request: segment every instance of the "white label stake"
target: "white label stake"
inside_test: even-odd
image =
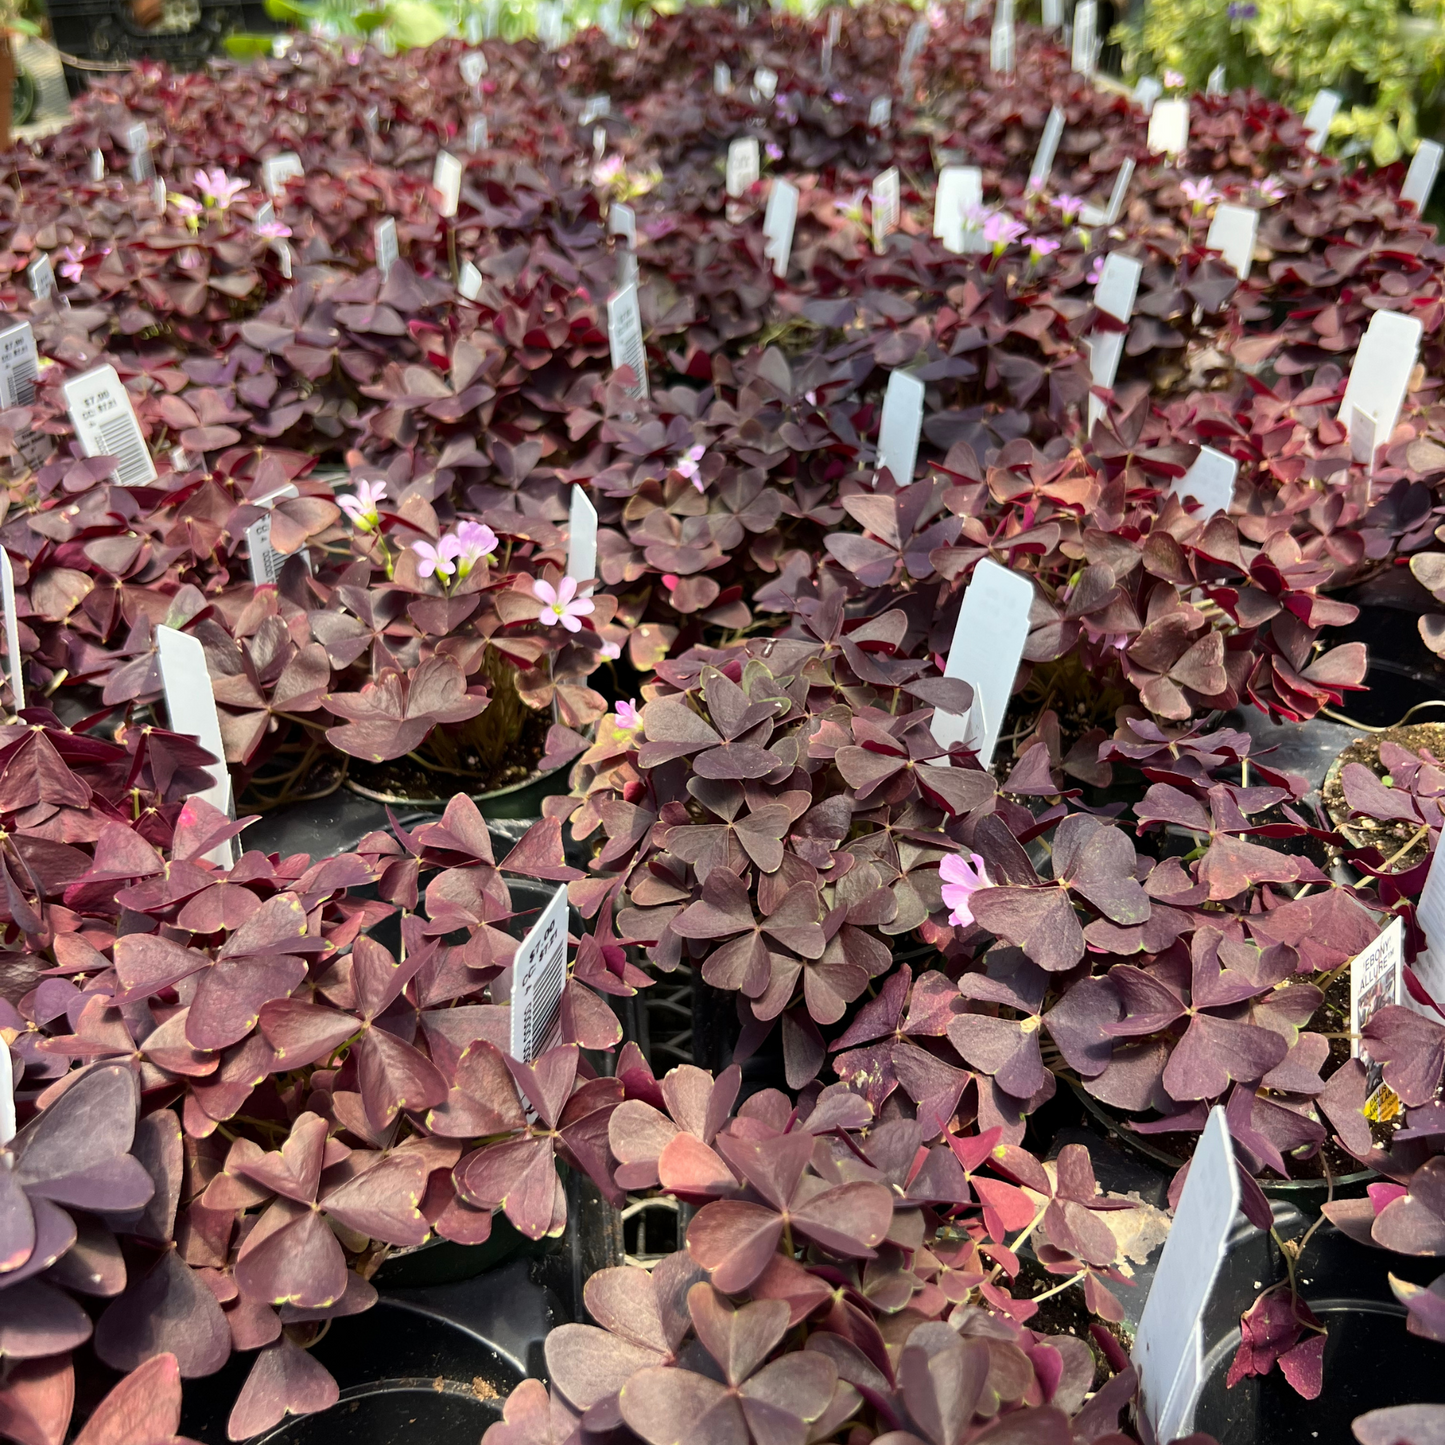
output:
[[[1080,221],[1085,227],[1110,226],[1116,225],[1126,199],[1129,186],[1132,181],[1136,164],[1133,158],[1126,158],[1121,164],[1114,183],[1107,209],[1103,210],[1087,204],[1081,210]]]
[[[887,236],[898,229],[901,206],[900,176],[897,167],[890,167],[875,178],[870,194],[873,245],[876,251],[882,253]]]
[[[1228,512],[1234,496],[1238,465],[1235,459],[1213,448],[1203,446],[1187,473],[1173,482],[1169,493],[1182,501],[1192,499],[1199,503],[1201,516],[1205,519]]]
[[[1041,191],[1048,183],[1065,124],[1065,114],[1061,107],[1055,106],[1050,111],[1031,170],[1026,188],[1029,193]]]
[[[52,264],[47,254],[41,254],[26,267],[27,285],[37,300],[47,300],[54,292],[54,274]]]
[[[461,160],[446,151],[441,151],[436,156],[431,187],[439,193],[438,213],[444,218],[451,219],[457,214],[463,171]]]
[[[1425,934],[1427,948],[1417,956],[1411,968],[1417,979],[1440,1010],[1445,1010],[1445,868],[1440,861],[1445,849],[1437,846],[1431,859],[1425,884],[1416,908],[1416,920]]]
[[[277,502],[300,496],[298,488],[289,483],[255,502],[267,513],[246,529],[250,575],[253,585],[275,585],[289,557],[278,552],[271,544],[272,519],[271,512]],[[300,553],[308,571],[311,570],[309,555],[304,550]]]
[[[786,179],[778,178],[773,183],[764,220],[765,254],[772,261],[774,275],[782,279],[787,275],[800,196],[799,189]]]
[[[112,365],[104,365],[64,384],[63,389],[69,415],[85,457],[111,456],[116,459],[114,477],[121,486],[143,486],[155,481],[158,475],[150,455],[128,394]]]
[[[582,595],[590,595],[592,581],[596,576],[598,514],[583,485],[574,483],[570,505],[567,574],[577,582]]]
[[[1431,140],[1421,140],[1408,170],[1400,195],[1401,202],[1411,202],[1422,212],[1428,202],[1440,168],[1442,148],[1438,142]]]
[[[1190,119],[1189,101],[1185,98],[1157,99],[1151,111],[1147,142],[1150,152],[1176,156],[1184,152],[1188,147]]]
[[[1141,77],[1136,86],[1134,92],[1134,99],[1146,116],[1150,116],[1156,102],[1163,92],[1163,87],[1160,81],[1152,76]]]
[[[935,197],[934,234],[952,254],[977,253],[987,250],[980,227],[969,222],[970,214],[982,207],[982,170],[976,167],[945,166],[939,174]]]
[[[1074,26],[1071,69],[1075,72],[1086,76],[1094,74],[1097,54],[1096,34],[1097,26],[1097,0],[1078,0],[1074,12]]]
[[[0,1038],[0,1148],[5,1147],[16,1136],[16,1118],[12,1061],[8,1044]]]
[[[0,599],[3,603],[8,679],[11,686],[13,710],[17,714],[26,707],[16,606],[13,568],[8,552],[0,547]],[[4,1045],[0,1042],[0,1051],[4,1050]],[[0,1100],[0,1109],[4,1101]]]
[[[1095,291],[1094,304],[1100,311],[1125,324],[1131,319],[1142,269],[1141,260],[1112,251],[1105,259]],[[1127,335],[1125,331],[1096,329],[1089,336],[1091,379],[1094,386],[1112,388]],[[1089,400],[1088,425],[1090,432],[1104,414],[1104,403],[1091,393]]]
[[[1311,104],[1304,120],[1304,128],[1308,137],[1307,142],[1309,149],[1317,153],[1322,150],[1328,138],[1333,120],[1340,104],[1340,96],[1332,90],[1325,89],[1318,92]]]
[[[1356,442],[1354,416],[1357,409],[1369,412],[1376,421],[1375,436],[1370,451],[1372,461],[1374,444],[1387,445],[1396,425],[1416,359],[1422,333],[1420,320],[1392,311],[1376,311],[1358,348],[1337,419],[1350,435],[1353,449]]]
[[[760,151],[757,136],[735,138],[729,145],[726,164],[726,192],[729,197],[735,199],[742,197],[760,175]]]
[[[219,760],[206,768],[214,782],[198,795],[224,815],[231,815],[231,787],[217,712],[203,646],[195,636],[162,625],[156,628],[160,669],[170,730],[194,738]],[[227,868],[234,862],[232,843],[227,839],[206,855],[207,859]]]
[[[530,1064],[545,1052],[559,1022],[561,997],[567,978],[568,914],[567,885],[559,887],[521,943],[514,958],[511,997],[510,1054],[520,1062]]]
[[[975,693],[971,711],[963,716],[936,711],[932,723],[933,737],[945,749],[959,742],[976,751],[981,766],[990,767],[1028,633],[1034,589],[1029,579],[986,558],[979,561],[964,595],[943,675],[968,681]]]
[[[11,408],[33,406],[35,399],[35,384],[38,373],[38,356],[31,325],[21,320],[0,331],[0,406]],[[49,437],[43,433],[28,429],[14,438],[15,446],[28,466],[35,469],[53,450]]]
[[[304,167],[298,154],[294,152],[284,152],[263,161],[261,172],[262,186],[266,193],[274,199],[282,196],[286,181],[295,178],[304,178],[305,172]]]
[[[468,124],[467,149],[474,154],[478,154],[486,150],[489,145],[489,130],[487,118],[479,114],[471,117]]]
[[[1202,1317],[1220,1268],[1239,1203],[1240,1188],[1223,1107],[1213,1107],[1194,1156],[1137,1332],[1132,1359],[1139,1372],[1142,1407],[1159,1441],[1172,1441],[1190,1432],[1194,1399],[1202,1366]]]
[[[645,346],[642,331],[637,289],[635,282],[613,294],[608,301],[608,329],[611,358],[614,371],[619,370],[625,365],[631,367],[637,379],[627,392],[635,398],[644,398],[649,395]]]
[[[396,223],[393,217],[388,216],[376,221],[374,228],[374,247],[377,268],[385,280],[399,256]]]
[[[993,73],[1000,75],[1013,75],[1016,68],[1016,39],[1014,23],[1011,18],[997,20],[990,32],[990,68]]]
[[[1244,281],[1249,277],[1258,225],[1258,212],[1251,208],[1222,202],[1217,207],[1206,238],[1206,248],[1220,251],[1224,261]]]
[[[877,459],[878,470],[886,468],[899,486],[912,483],[921,428],[925,388],[924,383],[912,374],[899,369],[890,373],[881,415]]]

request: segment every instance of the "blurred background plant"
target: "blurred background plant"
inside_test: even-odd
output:
[[[1441,0],[1416,0],[1410,8],[1389,0],[1150,0],[1116,28],[1112,37],[1122,48],[1126,76],[1178,72],[1190,90],[1203,91],[1215,67],[1224,66],[1226,88],[1248,87],[1305,110],[1319,89],[1338,91],[1343,101],[1331,129],[1331,148],[1346,154],[1368,154],[1376,164],[1386,165],[1413,151],[1421,134],[1433,134],[1442,118],[1441,92],[1445,74],[1445,5]]]

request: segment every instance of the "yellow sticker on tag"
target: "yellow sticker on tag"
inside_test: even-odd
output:
[[[1387,1123],[1399,1116],[1402,1111],[1401,1101],[1390,1087],[1382,1083],[1367,1100],[1362,1111],[1366,1118],[1376,1123]]]

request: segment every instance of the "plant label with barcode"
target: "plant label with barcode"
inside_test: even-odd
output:
[[[457,213],[463,174],[462,162],[448,151],[441,151],[436,155],[431,186],[439,194],[438,214],[446,219],[454,218]]]
[[[728,196],[735,199],[742,197],[760,177],[760,151],[757,136],[735,138],[730,142],[726,162],[726,191]]]
[[[713,83],[715,95],[725,95],[731,92],[732,84],[730,67],[726,63],[718,62],[714,65]]]
[[[1375,310],[1368,328],[1357,349],[1337,420],[1348,431],[1353,449],[1357,440],[1353,418],[1357,409],[1368,412],[1375,420],[1375,437],[1367,455],[1373,460],[1374,444],[1388,445],[1397,422],[1417,358],[1422,332],[1422,322],[1398,311]]]
[[[775,96],[779,77],[777,72],[767,67],[759,67],[754,71],[753,84],[755,89],[763,99],[771,101]]]
[[[470,50],[461,55],[458,62],[460,75],[466,85],[474,89],[479,86],[483,76],[487,74],[488,68],[485,56],[481,50]]]
[[[890,373],[881,414],[876,465],[880,471],[886,468],[899,486],[912,483],[922,423],[925,385],[919,378],[904,370],[895,370]]]
[[[570,501],[568,547],[566,573],[578,583],[583,595],[590,593],[592,580],[596,577],[598,514],[583,485],[574,482]]]
[[[642,330],[637,285],[633,283],[608,298],[608,331],[611,361],[615,372],[626,366],[631,368],[636,379],[628,389],[628,394],[635,398],[645,398],[649,395],[645,346]]]
[[[288,483],[256,501],[255,505],[265,509],[266,514],[246,529],[250,577],[254,586],[275,585],[289,557],[277,551],[271,544],[272,510],[278,501],[300,496],[299,489],[293,484]],[[310,568],[309,556],[304,550],[301,555],[309,572]]]
[[[1206,247],[1220,252],[1223,260],[1244,281],[1249,277],[1258,225],[1259,214],[1254,208],[1221,202],[1216,208],[1206,239]]]
[[[385,280],[399,257],[396,220],[392,217],[388,216],[376,221],[374,228],[374,249],[377,268]]]
[[[1316,94],[1303,121],[1309,149],[1317,153],[1322,150],[1328,138],[1332,123],[1340,104],[1340,96],[1332,90],[1324,89]]]
[[[1182,501],[1190,498],[1198,504],[1200,516],[1206,519],[1227,513],[1233,501],[1239,464],[1233,457],[1207,446],[1202,446],[1195,461],[1184,475],[1174,480],[1169,493]]]
[[[1412,202],[1422,213],[1428,202],[1439,171],[1442,154],[1442,146],[1434,140],[1421,140],[1409,168],[1400,193],[1401,202]]]
[[[475,115],[470,118],[468,126],[467,145],[469,152],[478,154],[486,150],[489,145],[489,128],[487,118],[483,115]]]
[[[766,240],[764,253],[772,262],[774,275],[781,278],[786,276],[791,252],[800,196],[799,189],[786,179],[778,178],[773,183],[764,220],[764,233]]]
[[[1187,149],[1189,141],[1190,119],[1190,104],[1187,98],[1157,99],[1151,110],[1147,141],[1151,153],[1178,156]]]
[[[979,167],[949,165],[940,170],[935,195],[934,234],[952,254],[979,253],[987,249],[980,227],[970,219],[982,207],[982,171]]]
[[[1203,1366],[1203,1316],[1219,1272],[1239,1205],[1240,1185],[1223,1107],[1212,1107],[1194,1155],[1138,1328],[1131,1359],[1139,1373],[1141,1406],[1158,1441],[1173,1441],[1190,1432],[1193,1405]]]
[[[897,230],[901,211],[901,196],[900,175],[897,167],[890,167],[875,178],[870,194],[871,208],[872,237],[875,250],[882,252],[888,235]]]
[[[636,214],[633,208],[625,203],[613,202],[609,209],[608,222],[608,236],[619,236],[628,247],[636,248]]]
[[[483,282],[482,274],[471,261],[464,261],[459,268],[457,286],[458,293],[464,300],[475,302],[480,293]]]
[[[193,737],[219,761],[204,768],[212,779],[212,784],[197,795],[223,814],[232,815],[231,787],[216,705],[202,642],[192,635],[163,625],[156,628],[159,667],[170,731]],[[234,863],[232,841],[226,840],[204,856],[226,868]]]
[[[1051,110],[1044,128],[1027,183],[1027,192],[1038,192],[1046,187],[1052,171],[1065,124],[1065,113],[1061,107],[1055,105]]]
[[[121,486],[145,486],[156,480],[157,472],[147,447],[129,396],[112,365],[103,365],[65,383],[62,388],[71,422],[85,457],[109,456],[115,458],[115,479]]]
[[[510,1053],[519,1062],[531,1064],[546,1051],[560,1023],[560,1004],[567,977],[568,927],[567,884],[558,888],[518,948],[514,957],[511,993]]]
[[[131,156],[129,164],[129,172],[131,180],[138,185],[142,185],[155,179],[155,171],[153,159],[149,149],[136,152]]]
[[[1122,211],[1135,170],[1134,158],[1126,158],[1121,164],[1113,186],[1107,208],[1103,210],[1088,204],[1084,205],[1080,213],[1080,223],[1086,227],[1111,226],[1116,224]]]
[[[1094,73],[1097,57],[1097,0],[1078,0],[1074,11],[1071,67],[1074,72],[1088,76]]]
[[[964,680],[973,688],[974,701],[967,715],[935,712],[931,730],[935,739],[944,749],[960,743],[976,751],[981,766],[989,768],[1027,639],[1034,596],[1033,584],[1026,575],[1009,571],[986,557],[977,564],[962,601],[943,675]]]
[[[282,152],[263,161],[261,171],[262,186],[267,195],[274,199],[282,195],[287,181],[298,178],[304,178],[305,170],[299,155],[294,152]]]
[[[0,604],[3,608],[3,619],[5,634],[7,680],[10,682],[13,710],[17,714],[26,707],[24,689],[18,618],[16,605],[13,567],[7,550],[0,548]],[[0,1053],[5,1049],[4,1041],[0,1039]]]
[[[38,376],[39,358],[30,322],[18,321],[0,331],[0,405],[6,408],[29,407],[35,403],[35,384]],[[49,436],[28,428],[14,437],[14,445],[27,465],[34,469],[50,455],[52,448]]]

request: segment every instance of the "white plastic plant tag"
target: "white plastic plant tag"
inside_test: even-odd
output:
[[[1445,849],[1437,846],[1431,858],[1426,881],[1416,908],[1416,920],[1426,936],[1426,949],[1419,954],[1411,967],[1417,979],[1441,1011],[1445,1011],[1445,868],[1440,861]]]
[[[896,167],[891,167],[875,178],[870,194],[871,206],[872,236],[875,250],[882,251],[887,236],[898,229],[901,204],[900,177]]]
[[[1061,106],[1053,106],[1046,122],[1026,186],[1026,193],[1038,193],[1047,186],[1064,128],[1066,116]],[[1085,4],[1093,0],[1084,0]]]
[[[990,36],[990,68],[994,74],[1013,75],[1016,67],[1015,42],[1015,31],[1012,19],[996,23],[993,27]]]
[[[8,1044],[0,1038],[0,1148],[4,1148],[15,1136],[17,1128],[14,1093],[13,1067]]]
[[[1091,384],[1096,387],[1112,388],[1128,333],[1113,331],[1102,331],[1095,329],[1087,339],[1090,358]],[[1105,415],[1104,403],[1091,392],[1088,399],[1088,430],[1092,433],[1094,427]]]
[[[99,182],[105,179],[106,173],[106,163],[103,153],[98,149],[92,149],[89,154],[89,177],[92,182]]]
[[[264,508],[267,514],[247,528],[248,557],[251,580],[254,586],[275,584],[289,557],[280,553],[271,545],[272,511],[277,502],[300,496],[299,490],[294,484],[288,483],[256,500],[255,505]],[[309,555],[304,549],[300,554],[307,569],[312,570]]]
[[[1440,168],[1442,149],[1440,143],[1432,140],[1421,140],[1408,170],[1400,195],[1401,201],[1414,203],[1419,211],[1423,211],[1428,202]]]
[[[445,150],[436,155],[431,187],[439,193],[438,213],[444,218],[449,219],[455,217],[458,208],[463,172],[463,166],[459,159]]]
[[[520,1062],[530,1064],[545,1052],[559,1021],[561,996],[567,979],[568,912],[567,885],[559,887],[521,943],[514,957],[511,996],[510,1054]]]
[[[841,38],[841,21],[842,17],[841,10],[835,6],[829,12],[826,35],[826,43],[831,47],[836,47]]]
[[[1151,115],[1155,104],[1164,91],[1160,81],[1151,75],[1140,79],[1135,86],[1134,99],[1146,116]]]
[[[791,251],[800,195],[797,187],[785,179],[777,178],[773,183],[764,220],[764,233],[767,240],[764,254],[772,261],[775,277],[786,277]]]
[[[484,37],[484,22],[482,14],[475,7],[467,11],[463,25],[463,37],[469,45],[479,45]]]
[[[1357,404],[1352,414],[1349,437],[1352,461],[1364,465],[1368,474],[1372,476],[1378,443],[1378,417]]]
[[[14,712],[18,715],[26,706],[25,699],[13,570],[8,552],[0,547],[0,602],[3,606],[3,618],[5,633],[7,678],[10,684]],[[0,1041],[0,1052],[4,1051],[5,1045]],[[0,1110],[4,1101],[0,1100]]]
[[[363,114],[363,125],[367,132],[373,135],[377,134],[379,130],[379,107],[373,104],[367,107]]]
[[[594,126],[592,135],[593,145],[594,161],[600,162],[605,152],[607,140],[607,133],[605,127],[599,124]]]
[[[1142,271],[1142,263],[1139,259],[1112,251],[1105,259],[1093,297],[1095,307],[1122,322],[1130,321]]]
[[[157,472],[148,450],[129,396],[112,366],[104,364],[64,384],[63,392],[71,421],[85,457],[110,456],[115,458],[115,479],[121,486],[144,486],[156,480]]]
[[[1041,15],[1042,26],[1047,29],[1059,29],[1062,25],[1062,11],[1061,0],[1042,0]]]
[[[1131,1358],[1139,1372],[1141,1403],[1157,1440],[1169,1442],[1189,1433],[1195,1395],[1202,1366],[1202,1318],[1220,1268],[1239,1205],[1240,1188],[1223,1107],[1213,1107],[1190,1165],[1189,1172],[1141,1319]]]
[[[989,249],[976,218],[982,207],[982,172],[978,167],[946,166],[940,174],[935,201],[935,234],[939,236],[945,249],[954,254],[981,254]]]
[[[1187,98],[1158,99],[1152,108],[1147,140],[1148,148],[1152,153],[1176,156],[1186,151],[1189,142],[1190,104]]]
[[[765,100],[772,100],[777,92],[778,76],[777,72],[767,67],[759,67],[754,71],[753,86]]]
[[[1097,26],[1097,0],[1078,0],[1074,12],[1071,68],[1075,72],[1086,76],[1094,73],[1097,54],[1096,38]]]
[[[291,248],[285,240],[278,240],[275,244],[274,248],[282,278],[286,280],[293,279],[293,258]]]
[[[459,269],[457,289],[462,298],[468,301],[475,301],[479,295],[483,281],[481,273],[471,261],[464,261]]]
[[[1213,448],[1202,446],[1195,461],[1184,475],[1173,482],[1169,493],[1182,501],[1191,499],[1199,503],[1199,515],[1206,519],[1228,512],[1234,496],[1238,465],[1235,459]]]
[[[150,150],[146,148],[132,154],[129,164],[129,172],[131,180],[137,184],[144,184],[156,178],[153,160]]]
[[[1395,428],[1411,374],[1415,366],[1422,332],[1421,321],[1394,311],[1376,311],[1358,348],[1337,419],[1350,435],[1353,454],[1356,438],[1353,417],[1357,409],[1369,412],[1377,423],[1369,454],[1373,457],[1374,444],[1387,445]]]
[[[726,191],[728,196],[735,199],[744,195],[748,189],[760,177],[760,151],[757,136],[735,138],[729,145],[726,164]]]
[[[467,145],[469,152],[476,154],[486,150],[489,145],[489,130],[487,118],[482,115],[474,115],[469,119],[467,138]]]
[[[32,406],[35,399],[35,384],[38,374],[38,355],[31,327],[28,322],[18,321],[0,331],[0,406],[7,408]],[[28,429],[15,436],[13,443],[28,467],[36,468],[52,453],[52,444],[48,434]]]
[[[1250,273],[1257,230],[1259,213],[1252,208],[1233,204],[1221,203],[1217,207],[1206,238],[1206,247],[1220,252],[1223,260],[1234,270],[1241,280],[1247,280]]]
[[[458,64],[462,80],[468,86],[474,89],[479,86],[482,78],[487,72],[488,68],[485,56],[480,50],[470,50],[460,56]]]
[[[645,347],[642,331],[637,289],[633,283],[613,294],[608,300],[608,330],[611,360],[615,372],[625,366],[631,367],[637,380],[627,391],[635,398],[645,398],[649,395]]]
[[[886,467],[898,486],[912,483],[922,421],[925,386],[917,377],[903,370],[894,370],[890,374],[881,414],[876,466],[880,471]]]
[[[570,502],[569,532],[566,574],[574,579],[586,593],[590,593],[592,580],[596,577],[598,514],[583,485],[574,483]]]
[[[986,558],[979,561],[964,595],[943,675],[968,681],[974,691],[974,702],[967,715],[935,712],[931,727],[934,738],[945,749],[959,742],[975,750],[981,765],[989,768],[1027,638],[1034,588],[1029,579]]]
[[[284,152],[268,158],[262,164],[261,177],[263,190],[274,199],[282,195],[287,181],[294,178],[304,178],[305,172],[304,167],[298,154],[294,152]]]
[[[1331,126],[1340,104],[1340,96],[1332,90],[1324,89],[1317,93],[1305,116],[1304,127],[1308,137],[1307,142],[1309,149],[1317,153],[1322,150],[1328,138]]]
[[[907,91],[910,83],[911,72],[926,42],[928,27],[926,19],[918,19],[910,26],[901,55],[897,78],[897,83],[900,90]]]
[[[730,67],[726,63],[719,62],[714,65],[714,94],[723,95],[730,93],[732,86]]]
[[[608,234],[622,237],[628,247],[636,248],[636,215],[632,207],[624,203],[614,202],[610,207],[608,221]]]
[[[219,760],[206,768],[214,782],[198,795],[222,814],[232,814],[231,786],[213,691],[201,641],[192,635],[164,626],[156,627],[161,678],[170,730],[194,738]],[[234,861],[232,842],[228,839],[205,855],[207,860],[229,868]]]
[[[1115,179],[1107,209],[1102,210],[1087,203],[1080,212],[1080,223],[1087,227],[1110,226],[1116,224],[1122,211],[1135,170],[1134,158],[1125,158]]]
[[[374,226],[374,249],[377,268],[384,279],[388,276],[399,255],[396,220],[388,215],[377,221]]]
[[[598,94],[587,99],[584,103],[580,113],[578,123],[580,127],[584,128],[608,116],[611,109],[610,96],[605,94]]]
[[[139,151],[149,148],[149,139],[146,125],[138,120],[126,129],[123,143],[126,149],[133,154]]]
[[[152,203],[158,215],[164,215],[168,202],[168,194],[165,179],[157,177],[152,181]]]
[[[1397,915],[1370,945],[1350,961],[1350,1008],[1351,1058],[1360,1058],[1362,1054],[1361,1035],[1364,1027],[1380,1007],[1402,1004],[1405,994],[1403,975],[1404,963],[1403,916]],[[1379,1082],[1375,1078],[1367,1088],[1367,1093],[1373,1093]],[[1379,1074],[1376,1066],[1370,1073]]]
[[[53,293],[55,284],[52,264],[48,255],[43,253],[26,267],[26,282],[33,296],[38,300],[48,299]]]
[[[888,96],[880,96],[874,98],[870,105],[868,121],[868,128],[875,130],[880,130],[886,127],[891,123],[892,115],[892,99]]]
[[[1213,96],[1221,96],[1226,94],[1226,67],[1221,64],[1213,69],[1209,74],[1206,85],[1206,95]]]

